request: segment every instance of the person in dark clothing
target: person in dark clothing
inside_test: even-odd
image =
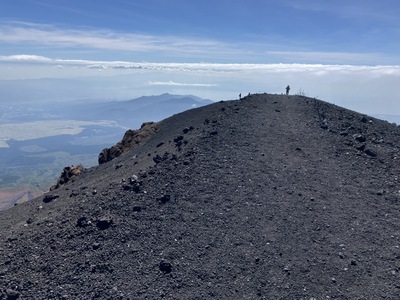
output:
[[[287,85],[286,90],[286,95],[289,95],[290,87],[291,86]]]

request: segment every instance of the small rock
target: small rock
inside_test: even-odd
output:
[[[357,139],[357,141],[362,143],[366,141],[366,137],[364,135],[360,134],[354,134],[353,136],[356,141]]]
[[[289,266],[285,266],[283,269],[285,272],[289,272],[290,270]]]
[[[328,120],[327,119],[323,119],[320,126],[322,129],[328,129]]]
[[[360,151],[364,151],[366,146],[366,144],[365,143],[361,144],[361,145],[356,147],[356,149]]]
[[[97,250],[100,246],[101,244],[97,242],[95,242],[92,244],[92,248],[95,250]]]
[[[113,221],[111,217],[109,216],[103,216],[96,221],[96,225],[100,230],[104,230],[109,228],[113,223]]]
[[[87,218],[83,216],[84,217],[80,217],[77,221],[77,226],[80,227],[84,227],[88,226]]]
[[[159,201],[164,204],[171,200],[171,196],[168,194],[164,195],[163,195],[157,199]]]
[[[132,209],[134,212],[140,212],[142,210],[141,206],[133,206]]]
[[[377,155],[374,151],[370,149],[366,149],[364,152],[369,156],[374,157],[378,156]]]
[[[159,269],[164,273],[166,274],[171,272],[172,271],[172,267],[171,263],[165,261],[161,261],[159,265]]]
[[[5,299],[10,300],[14,300],[19,298],[20,294],[19,292],[12,289],[7,289],[6,292],[7,298]]]
[[[46,203],[48,203],[60,197],[58,196],[60,195],[55,194],[53,195],[47,195],[43,198],[43,202]]]
[[[176,143],[177,143],[185,138],[181,135],[180,135],[178,136],[174,139],[175,144]]]
[[[211,133],[210,131],[210,136],[213,136],[218,135],[218,131],[212,131]]]
[[[157,164],[163,161],[162,157],[157,154],[157,155],[153,157],[153,161]]]

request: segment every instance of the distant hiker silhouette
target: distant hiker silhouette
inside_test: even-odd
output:
[[[241,96],[241,92],[239,95],[239,99],[243,98]]]
[[[286,90],[286,95],[289,95],[290,87],[291,86],[287,85]]]

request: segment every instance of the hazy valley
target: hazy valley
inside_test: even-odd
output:
[[[2,167],[0,171],[0,210],[6,209],[18,202],[23,202],[48,190],[55,181],[65,166],[81,164],[87,168],[97,164],[98,155],[103,148],[112,146],[121,139],[126,130],[130,128],[139,128],[142,123],[148,121],[158,121],[173,114],[212,102],[192,96],[164,95],[143,97],[127,101],[85,101],[45,103],[32,105],[25,103],[0,105],[0,163]]]

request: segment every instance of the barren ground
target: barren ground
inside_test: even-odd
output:
[[[262,94],[247,97],[240,101],[225,101],[178,114],[161,122],[157,132],[148,140],[117,159],[88,170],[75,181],[34,200],[0,213],[0,299],[365,299],[398,299],[400,292],[400,200],[399,169],[400,127],[317,100],[298,96],[282,96]]]

